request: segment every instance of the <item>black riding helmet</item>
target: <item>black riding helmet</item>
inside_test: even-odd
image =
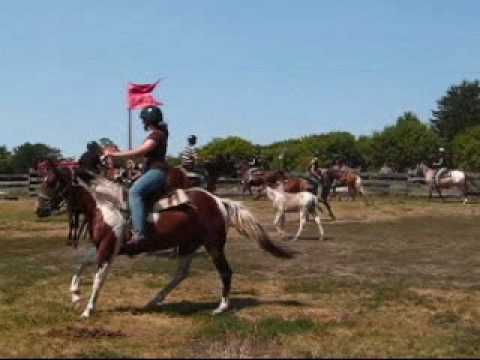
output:
[[[95,141],[91,141],[87,143],[87,151],[92,152],[96,152],[100,150],[100,145]]]
[[[141,114],[140,112],[140,117],[143,121],[145,129],[152,125],[158,127],[163,121],[163,116],[162,112],[159,107],[155,106],[151,105],[153,106],[148,106],[142,109]]]
[[[193,144],[192,145],[196,144],[197,138],[195,135],[190,135],[188,138],[188,139],[189,144]]]

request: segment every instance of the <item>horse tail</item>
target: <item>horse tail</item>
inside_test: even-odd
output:
[[[239,233],[251,239],[255,239],[260,247],[274,256],[281,258],[293,258],[294,254],[291,250],[274,244],[265,230],[259,222],[257,221],[252,213],[239,203],[228,199],[221,199],[222,204],[225,206],[226,212],[226,216],[228,225],[233,225]]]
[[[468,192],[468,188],[473,189],[478,191],[478,187],[477,185],[467,173],[465,173],[465,180],[464,178],[465,184],[465,191]]]

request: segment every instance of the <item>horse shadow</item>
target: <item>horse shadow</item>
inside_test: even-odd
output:
[[[297,241],[319,241],[323,242],[326,241],[330,241],[334,240],[334,237],[330,236],[324,236],[322,240],[319,239],[318,235],[314,236],[299,236],[299,237]],[[291,241],[294,239],[294,235],[289,235],[287,236],[289,237],[281,239],[286,243],[289,243],[294,244],[295,242]]]
[[[200,302],[182,301],[175,303],[167,303],[154,307],[118,307],[113,309],[112,312],[128,313],[134,315],[140,315],[160,313],[165,314],[179,316],[188,316],[205,313],[209,313],[218,307],[218,302]],[[267,300],[269,301],[260,300],[250,297],[230,298],[230,308],[228,312],[233,312],[248,308],[252,308],[263,305],[279,305],[291,307],[305,307],[307,304],[294,300]]]

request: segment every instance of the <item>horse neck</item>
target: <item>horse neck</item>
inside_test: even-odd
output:
[[[278,191],[268,186],[266,188],[267,197],[271,200],[274,201],[278,196]]]
[[[68,204],[71,209],[76,209],[80,212],[84,214],[88,222],[91,222],[95,216],[96,212],[96,206],[97,208],[96,202],[94,198],[87,190],[80,186],[74,188],[75,193],[72,193],[68,200]]]
[[[433,179],[435,171],[436,170],[432,169],[425,165],[424,164],[421,168],[422,171],[424,176],[427,181]]]

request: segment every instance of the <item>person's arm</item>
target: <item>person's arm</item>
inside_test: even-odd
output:
[[[114,158],[126,158],[139,157],[143,156],[155,148],[157,144],[154,140],[150,139],[147,139],[142,146],[136,149],[124,151],[115,152],[110,150],[105,150],[105,155]]]

